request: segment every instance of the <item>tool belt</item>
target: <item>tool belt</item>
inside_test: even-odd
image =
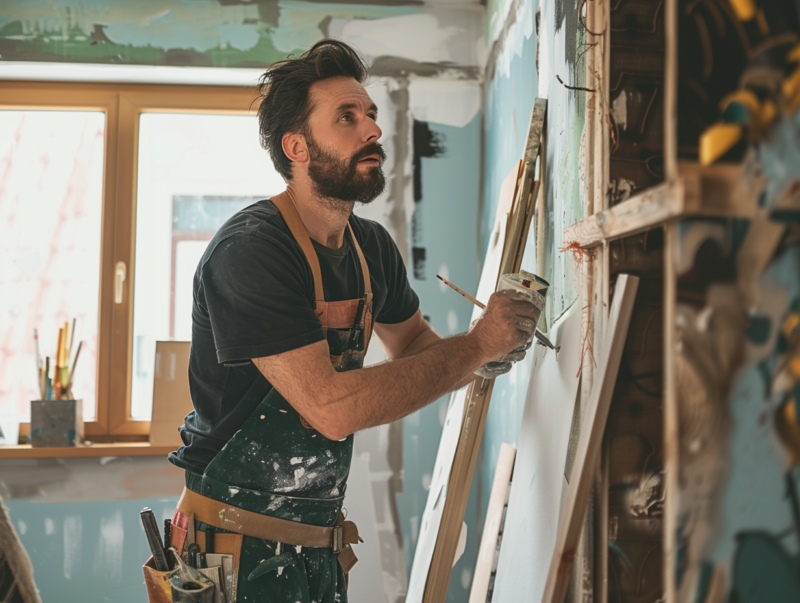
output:
[[[334,526],[315,526],[255,513],[211,499],[184,488],[177,509],[188,516],[194,513],[195,519],[214,527],[246,536],[283,543],[288,545],[315,548],[330,548],[337,556],[340,564],[345,572],[349,572],[356,562],[357,558],[350,545],[362,542],[355,522],[345,520],[341,512]]]

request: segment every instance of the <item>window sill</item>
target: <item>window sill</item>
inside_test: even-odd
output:
[[[85,445],[70,447],[39,447],[35,448],[30,445],[0,446],[0,459],[73,458],[102,457],[128,457],[165,456],[178,447],[174,445],[152,445],[148,442],[121,442],[117,443],[96,443],[89,446]]]

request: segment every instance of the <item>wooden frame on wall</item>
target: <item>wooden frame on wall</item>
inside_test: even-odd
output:
[[[85,424],[86,436],[96,442],[145,440],[150,431],[150,421],[133,420],[131,416],[132,344],[133,315],[132,292],[135,265],[136,193],[139,115],[146,112],[199,113],[253,115],[259,106],[254,88],[248,87],[108,84],[84,83],[0,82],[0,110],[34,110],[99,111],[105,113],[104,167],[98,333],[97,404],[95,420]],[[114,303],[115,268],[120,261],[126,265],[126,274],[121,304]],[[30,434],[30,423],[20,425],[20,435]]]

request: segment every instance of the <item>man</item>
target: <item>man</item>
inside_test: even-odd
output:
[[[442,340],[423,318],[396,245],[381,225],[352,215],[354,202],[369,203],[382,192],[385,182],[376,107],[362,85],[368,70],[358,55],[344,43],[326,39],[301,56],[274,64],[261,79],[259,117],[261,140],[288,186],[283,193],[238,212],[213,237],[198,267],[194,282],[193,332],[189,374],[194,407],[180,431],[185,444],[169,460],[186,471],[186,489],[173,519],[172,544],[181,550],[187,530],[194,530],[201,550],[212,532],[215,552],[232,552],[238,571],[238,601],[346,602],[346,572],[355,561],[349,545],[358,542],[355,526],[340,516],[356,431],[398,420],[485,373],[505,369],[522,356],[534,329],[534,307],[518,294],[495,294],[468,333]],[[390,360],[378,366],[361,368],[373,329]]]

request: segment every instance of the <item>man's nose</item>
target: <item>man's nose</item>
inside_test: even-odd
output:
[[[369,143],[378,141],[382,135],[382,131],[376,122],[371,119],[367,119],[367,126],[364,133],[365,137],[365,142]]]

